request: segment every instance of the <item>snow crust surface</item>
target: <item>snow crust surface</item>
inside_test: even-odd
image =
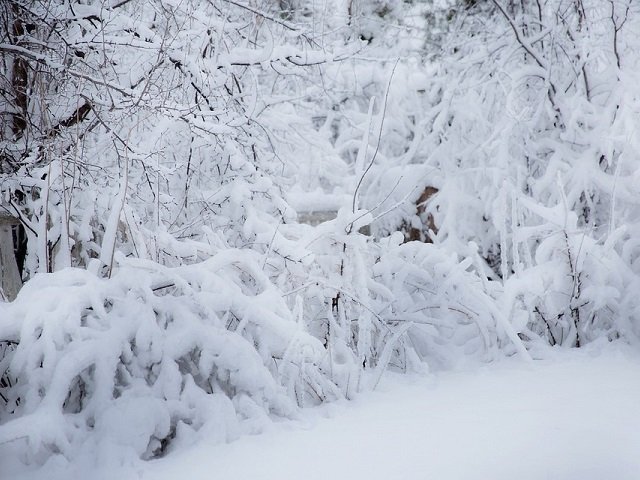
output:
[[[51,464],[38,471],[5,477],[30,479],[83,478],[162,480],[210,480],[343,479],[347,480],[516,479],[637,480],[640,473],[640,354],[623,347],[601,349],[596,346],[582,351],[554,351],[551,357],[528,364],[515,359],[428,376],[386,375],[376,391],[361,395],[352,401],[339,402],[305,410],[298,420],[275,424],[264,434],[244,437],[229,444],[215,445],[205,440],[175,452],[167,458],[134,465],[84,465],[80,462],[58,468]]]

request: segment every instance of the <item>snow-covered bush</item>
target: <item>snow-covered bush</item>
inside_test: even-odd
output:
[[[403,243],[404,236],[398,232],[377,242],[359,233],[358,228],[372,220],[371,214],[365,211],[351,212],[343,208],[336,219],[309,230],[297,239],[309,252],[310,258],[305,267],[282,282],[291,290],[285,294],[311,334],[322,341],[329,354],[329,378],[338,385],[345,396],[376,383],[383,371],[390,367],[402,371],[422,370],[431,367],[435,369],[450,367],[466,357],[487,361],[505,353],[517,353],[528,359],[525,348],[517,334],[525,329],[526,322],[514,325],[496,306],[502,290],[496,282],[492,283],[476,273],[483,260],[473,249],[464,258],[444,251],[431,244],[416,242]]]
[[[69,459],[85,450],[124,448],[123,453],[146,458],[162,454],[176,441],[188,441],[193,432],[226,441],[243,432],[259,431],[270,414],[289,416],[295,413],[296,399],[302,402],[307,395],[330,395],[335,388],[321,371],[324,347],[293,318],[282,297],[261,270],[258,256],[246,251],[226,250],[199,264],[175,268],[161,267],[154,262],[122,260],[112,279],[101,279],[83,269],[67,269],[54,274],[40,275],[28,282],[15,302],[1,306],[0,336],[5,349],[1,366],[6,383],[0,387],[2,395],[0,442],[26,442],[31,460],[59,452]]]
[[[578,346],[599,337],[635,339],[638,326],[637,306],[627,293],[638,280],[638,250],[632,233],[638,230],[637,184],[640,173],[640,151],[635,123],[640,112],[635,31],[639,28],[640,16],[634,2],[563,1],[550,3],[497,1],[477,3],[461,16],[436,67],[421,69],[426,78],[422,96],[412,96],[423,112],[410,111],[419,131],[403,144],[408,155],[388,158],[380,154],[366,191],[365,205],[374,210],[379,204],[394,209],[380,219],[373,233],[384,235],[401,224],[426,223],[416,215],[415,198],[426,185],[439,189],[426,206],[435,226],[432,240],[439,249],[465,257],[477,254],[481,257],[471,268],[484,279],[484,292],[495,297],[496,304],[515,325],[527,324],[526,341]]]
[[[398,233],[384,240],[379,262],[374,267],[374,279],[387,289],[377,303],[382,306],[379,311],[389,327],[406,326],[407,336],[401,340],[404,351],[398,353],[401,359],[411,355],[437,368],[450,367],[463,358],[468,357],[486,361],[494,359],[506,352],[517,352],[524,357],[529,358],[518,334],[525,324],[516,324],[497,307],[495,297],[499,292],[493,291],[498,288],[476,273],[479,259],[477,253],[461,259],[454,254],[448,254],[434,245],[418,242],[400,243],[402,236]]]
[[[415,242],[403,245],[399,233],[378,244],[356,230],[371,217],[342,210],[337,219],[314,228],[298,229],[300,250],[282,255],[292,238],[283,237],[268,256],[249,250],[223,249],[205,261],[178,267],[164,267],[155,262],[116,256],[112,278],[103,278],[90,271],[74,268],[39,275],[27,283],[13,303],[0,304],[2,352],[1,375],[0,443],[24,443],[24,461],[43,461],[55,453],[67,458],[99,452],[126,458],[153,458],[201,435],[225,442],[243,433],[260,431],[271,416],[294,416],[297,407],[352,395],[376,384],[385,369],[411,370],[447,367],[466,355],[485,360],[496,357],[504,346],[527,356],[512,326],[493,304],[493,298],[483,290],[482,279],[470,271],[471,260],[460,261],[430,245]]]

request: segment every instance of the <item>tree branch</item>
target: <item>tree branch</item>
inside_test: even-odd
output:
[[[15,55],[39,63],[57,71],[65,72],[72,76],[91,82],[95,84],[104,86],[110,89],[114,90],[127,97],[131,97],[132,93],[124,87],[119,85],[69,68],[59,63],[55,62],[43,55],[31,51],[25,48],[14,45],[4,43],[0,43],[0,52]]]

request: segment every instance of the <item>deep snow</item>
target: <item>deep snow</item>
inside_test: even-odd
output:
[[[298,421],[278,423],[261,435],[247,436],[230,444],[214,445],[204,441],[171,454],[166,458],[133,467],[110,466],[91,471],[79,466],[57,470],[54,465],[23,478],[44,479],[61,478],[72,479],[91,478],[161,480],[249,480],[268,479],[429,480],[466,479],[490,480],[561,479],[598,480],[602,479],[635,480],[640,479],[640,355],[626,347],[610,346],[604,349],[593,347],[580,351],[554,351],[551,357],[528,365],[516,359],[429,376],[387,375],[376,391],[360,395],[357,399],[306,410]]]

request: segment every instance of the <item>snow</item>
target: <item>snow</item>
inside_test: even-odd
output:
[[[509,479],[578,478],[582,480],[602,478],[637,479],[640,474],[640,460],[636,454],[640,445],[640,358],[608,353],[594,357],[576,353],[559,361],[541,361],[530,367],[515,361],[426,378],[390,376],[376,393],[363,396],[350,404],[333,405],[308,414],[297,429],[283,424],[266,435],[250,437],[212,449],[205,444],[168,460],[154,462],[141,478],[159,480],[177,478],[187,470],[192,480],[210,478],[213,471],[218,479],[381,479]]]
[[[16,479],[109,478],[149,480],[209,480],[341,479],[358,480],[489,479],[636,480],[640,475],[640,354],[620,345],[607,348],[595,345],[580,351],[553,350],[545,359],[529,364],[515,358],[481,366],[459,368],[455,371],[420,376],[387,374],[376,391],[360,395],[355,400],[338,402],[303,411],[299,419],[273,424],[265,434],[243,437],[229,444],[214,444],[204,439],[195,445],[183,448],[160,460],[125,466],[106,465],[97,469],[80,464],[56,468],[55,462],[30,475],[6,477]]]
[[[464,2],[460,0],[280,1],[251,6],[237,0],[129,0],[118,2],[29,2],[32,8],[0,12],[4,24],[31,25],[27,41],[0,30],[0,59],[10,70],[0,78],[0,100],[10,118],[0,130],[0,196],[5,209],[22,224],[0,232],[0,356],[0,476],[46,478],[341,478],[640,478],[637,466],[637,354],[619,345],[640,345],[640,133],[639,11],[632,3],[595,0],[544,2]],[[433,243],[403,242],[416,231]],[[43,86],[22,95],[23,84]]]

